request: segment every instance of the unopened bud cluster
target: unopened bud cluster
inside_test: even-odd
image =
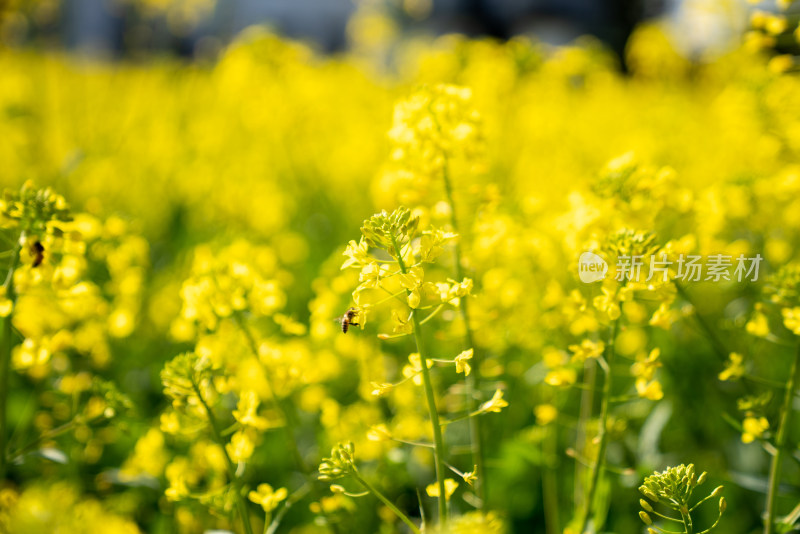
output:
[[[678,521],[683,521],[691,524],[690,513],[699,505],[705,501],[720,496],[723,490],[723,486],[718,486],[706,497],[700,500],[694,507],[689,506],[694,489],[707,480],[707,473],[703,472],[698,476],[693,464],[686,465],[682,464],[676,467],[671,467],[662,472],[656,472],[645,479],[644,483],[639,489],[644,496],[654,503],[660,503],[680,513],[680,518],[669,518]],[[662,517],[668,517],[656,512],[651,504],[646,499],[640,499],[639,503],[643,509],[639,514],[640,519],[648,526],[653,525],[653,520],[649,514],[654,513]],[[709,532],[715,528],[728,505],[724,497],[720,497],[719,504],[719,514],[715,523],[703,532]],[[652,528],[647,532],[653,532]]]
[[[318,478],[321,480],[330,481],[338,479],[348,475],[354,470],[354,446],[352,442],[340,443],[331,450],[331,457],[323,459],[319,467],[319,474]]]
[[[398,208],[390,214],[385,211],[374,215],[365,221],[361,231],[367,243],[373,247],[393,251],[395,243],[399,245],[407,243],[415,233],[419,222],[418,218],[412,217],[410,209],[404,208]]]

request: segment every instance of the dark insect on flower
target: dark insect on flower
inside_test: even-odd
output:
[[[37,240],[30,244],[30,253],[33,259],[32,267],[38,267],[43,262],[44,258],[44,253],[45,249],[41,242]]]
[[[350,325],[359,326],[359,323],[353,321],[358,317],[358,310],[354,307],[350,307],[339,319],[343,333],[347,333]]]

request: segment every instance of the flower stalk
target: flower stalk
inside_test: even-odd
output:
[[[463,298],[460,302],[459,310],[465,330],[465,349],[474,349],[473,361],[477,372],[468,374],[465,378],[466,409],[471,412],[475,404],[475,393],[480,387],[479,380],[480,358],[476,349],[469,315],[468,298]],[[486,500],[487,488],[484,465],[482,438],[479,418],[469,418],[469,429],[472,452],[473,463],[476,467],[477,479],[475,483],[475,489],[482,508]],[[450,209],[452,231],[460,235],[453,191],[449,175],[449,169],[446,158],[442,174],[447,199]],[[454,258],[456,279],[461,280],[465,279],[459,238],[454,244]]]
[[[361,476],[357,469],[353,465],[351,474],[355,480],[387,506],[395,515],[409,527],[414,534],[420,534],[419,528],[411,521],[409,517],[400,510],[390,500],[374,487],[374,486]]]
[[[589,484],[586,494],[579,533],[585,532],[592,515],[592,510],[600,477],[603,470],[608,442],[607,426],[613,379],[612,367],[614,355],[614,342],[616,337],[618,325],[618,318],[612,321],[611,331],[604,353],[605,365],[601,366],[605,374],[602,393],[599,429],[597,438],[599,442],[598,450],[596,458],[592,465]]]
[[[446,474],[444,462],[444,444],[437,406],[428,364],[429,359],[422,334],[420,321],[416,314],[416,310],[412,308],[411,317],[413,325],[413,330],[418,352],[420,357],[421,370],[428,409],[432,425],[434,444],[434,459],[437,482],[439,490],[438,509],[440,528],[445,527],[447,520],[447,510],[446,493],[444,481]],[[391,235],[391,241],[401,272],[407,274],[407,270],[401,249],[394,235]]]
[[[693,534],[693,525],[691,516],[689,510],[684,506],[679,509],[681,515],[682,521],[685,529],[684,534]]]
[[[775,442],[775,453],[772,458],[768,483],[768,490],[765,514],[764,534],[771,534],[775,533],[776,513],[776,505],[780,476],[781,467],[792,411],[792,401],[798,382],[798,371],[800,371],[800,346],[796,352],[785,388],[785,392],[780,414],[780,419]]]

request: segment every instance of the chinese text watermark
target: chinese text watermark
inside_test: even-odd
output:
[[[759,269],[763,258],[759,253],[752,257],[746,257],[743,253],[735,258],[731,255],[715,254],[704,257],[700,255],[680,255],[677,260],[669,259],[666,254],[647,256],[637,256],[621,255],[616,258],[615,281],[649,282],[653,280],[666,282],[670,280],[689,282],[709,281],[714,282],[725,281],[758,281]],[[608,272],[608,264],[603,258],[593,252],[584,252],[579,259],[579,277],[582,282],[589,283],[604,279]]]

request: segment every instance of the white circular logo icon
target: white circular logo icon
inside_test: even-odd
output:
[[[598,255],[591,252],[585,252],[580,255],[578,266],[578,271],[580,280],[585,283],[592,283],[604,279],[608,271],[608,266],[605,260]]]

